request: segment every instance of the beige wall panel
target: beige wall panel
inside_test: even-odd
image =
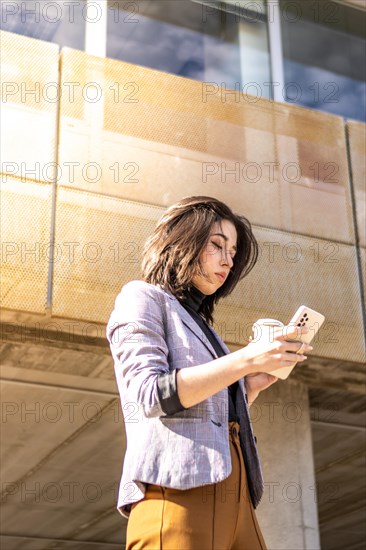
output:
[[[351,121],[347,123],[350,152],[355,200],[356,210],[356,215],[359,239],[361,246],[366,247],[366,125],[360,122],[355,122]]]
[[[354,241],[350,200],[343,118],[239,94],[226,96],[219,87],[205,88],[205,84],[114,60],[97,58],[66,48],[63,52],[62,72],[63,92],[61,105],[59,161],[62,168],[69,162],[78,162],[73,179],[68,169],[62,170],[59,184],[96,192],[115,195],[129,200],[144,197],[144,202],[165,206],[184,195],[205,193],[223,197],[234,208],[249,212],[253,223],[350,243]],[[114,181],[116,175],[111,167],[119,161],[122,171],[128,162],[136,163],[139,169],[138,186]],[[100,166],[94,181],[82,174],[90,162]],[[78,80],[72,95],[64,86]]]
[[[47,292],[48,266],[50,255],[50,238],[52,186],[48,184],[22,183],[18,180],[7,178],[7,182],[2,182],[1,215],[1,231],[2,247],[1,270],[1,301],[3,307],[13,309],[40,313],[44,313],[47,303]]]
[[[52,181],[55,172],[50,164],[56,161],[56,140],[59,87],[59,58],[57,45],[6,32],[1,31],[1,48],[2,52],[1,67],[2,76],[1,139],[1,171],[19,177],[23,180]]]
[[[261,255],[258,263],[248,277],[241,282],[230,296],[226,298],[218,308],[216,318],[216,329],[228,343],[237,344],[247,343],[252,324],[257,318],[270,317],[288,323],[298,307],[303,304],[323,313],[327,319],[314,341],[314,349],[313,354],[318,356],[360,362],[366,360],[363,333],[362,308],[360,300],[356,252],[354,247],[263,228],[255,227],[255,233],[260,243]]]
[[[327,323],[321,330],[316,342],[315,353],[320,356],[356,361],[363,361],[362,321],[355,251],[354,247],[257,227],[255,231],[260,243],[261,257],[255,269],[223,303],[217,311],[216,327],[226,341],[233,344],[247,343],[253,321],[260,317],[273,317],[288,322],[299,305],[305,304],[324,313]],[[164,209],[59,187],[56,229],[56,256],[54,276],[53,315],[63,316],[104,323],[108,319],[117,294],[123,284],[132,279],[140,277],[140,266],[143,243],[152,230]]]
[[[242,181],[239,164],[232,160],[227,166],[227,173],[223,173],[217,157],[209,157],[204,165],[198,153],[181,156],[176,156],[169,146],[158,144],[156,148],[145,148],[142,140],[108,133],[108,147],[104,148],[103,168],[98,174],[97,170],[80,163],[81,152],[88,148],[79,146],[80,136],[75,133],[70,133],[67,140],[69,149],[68,162],[73,164],[75,170],[71,173],[71,164],[67,165],[60,164],[63,173],[82,189],[118,196],[125,196],[130,200],[139,200],[152,204],[163,204],[170,205],[184,196],[202,194],[216,197],[231,204],[234,209],[243,211],[253,221],[260,207],[262,216],[266,218],[268,224],[276,226],[281,225],[281,202],[277,182],[270,183],[263,177],[257,182]],[[262,183],[266,188],[267,201],[263,202],[257,188]],[[101,177],[106,168],[109,174],[109,181]],[[90,181],[95,177],[96,181]]]
[[[53,315],[99,322],[103,323],[107,321],[113,307],[115,299],[123,284],[133,279],[139,279],[143,244],[154,228],[163,210],[155,208],[89,193],[59,188],[56,221],[56,239],[52,311]]]
[[[345,190],[339,186],[324,183],[318,186],[315,198],[313,189],[300,183],[279,182],[265,178],[265,172],[269,172],[270,167],[253,159],[250,164],[237,161],[228,161],[222,158],[207,156],[205,161],[187,151],[166,151],[170,147],[159,144],[153,148],[146,146],[141,140],[120,138],[108,135],[104,141],[103,160],[97,168],[87,164],[95,161],[80,162],[83,152],[89,153],[85,142],[80,144],[80,135],[69,133],[67,139],[68,147],[67,164],[60,163],[64,176],[61,180],[67,185],[97,192],[110,194],[133,200],[143,198],[146,203],[169,205],[187,195],[204,194],[214,196],[228,203],[234,209],[243,213],[254,223],[260,223],[277,228],[283,226],[291,227],[294,231],[317,235],[334,239],[349,225],[348,213],[345,209]],[[243,175],[244,171],[249,175],[249,179],[244,179]],[[258,165],[267,169],[258,171]],[[139,141],[142,147],[136,146]]]

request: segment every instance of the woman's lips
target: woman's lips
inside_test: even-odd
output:
[[[218,278],[221,281],[219,282],[224,282],[226,279],[226,273],[222,273],[218,272],[220,273],[215,273],[215,274]]]

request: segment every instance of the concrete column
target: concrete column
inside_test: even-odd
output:
[[[307,388],[303,384],[288,380],[278,382],[260,395],[251,408],[251,413],[254,431],[257,437],[265,481],[265,491],[262,501],[257,510],[257,516],[269,550],[318,550],[320,545],[315,483],[310,417]]]

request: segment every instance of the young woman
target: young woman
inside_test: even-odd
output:
[[[247,219],[233,213],[228,206],[211,197],[188,197],[170,207],[162,217],[145,247],[142,269],[142,281],[132,281],[125,285],[118,297],[107,327],[125,421],[127,445],[117,507],[128,520],[126,549],[199,550],[257,550],[266,548],[254,511],[262,495],[263,481],[256,443],[249,420],[248,407],[260,392],[276,381],[276,369],[304,360],[306,356],[297,354],[301,346],[305,353],[312,348],[298,341],[285,341],[280,333],[271,343],[254,342],[232,353],[212,328],[214,304],[232,292],[239,280],[249,273],[257,260],[258,246]],[[288,331],[286,338],[296,337]]]

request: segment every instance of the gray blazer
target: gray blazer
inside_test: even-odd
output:
[[[157,376],[175,370],[209,362],[218,357],[212,346],[197,324],[172,294],[156,286],[140,281],[131,281],[122,288],[107,326],[107,335],[111,347],[126,429],[127,445],[118,499],[118,510],[128,518],[131,504],[144,498],[146,482],[176,489],[187,489],[222,481],[231,474],[231,464],[228,431],[228,389],[223,389],[205,401],[172,415],[166,415],[161,407],[157,390]],[[242,378],[239,383],[245,402],[245,386]],[[225,351],[230,351],[217,334],[213,331]]]

